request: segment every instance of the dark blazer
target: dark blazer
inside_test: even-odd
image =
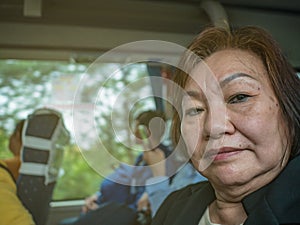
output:
[[[269,184],[244,198],[242,202],[248,217],[244,224],[245,225],[259,225],[300,224],[300,155],[294,159],[290,161],[286,167],[276,179]],[[155,216],[151,225],[198,225],[198,224],[208,205],[215,200],[215,196],[214,191],[209,182],[205,181],[187,187],[173,193],[166,199]]]

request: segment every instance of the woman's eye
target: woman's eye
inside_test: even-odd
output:
[[[240,94],[236,95],[229,99],[228,103],[230,104],[234,104],[244,102],[246,102],[251,96],[244,94]]]
[[[191,108],[186,110],[185,113],[185,115],[192,116],[198,115],[199,114],[205,110],[203,108],[195,107],[196,108]]]

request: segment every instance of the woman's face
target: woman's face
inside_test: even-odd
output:
[[[286,133],[287,129],[282,117],[278,102],[269,83],[265,69],[261,61],[257,56],[246,51],[238,50],[223,50],[213,54],[205,60],[205,63],[201,62],[190,74],[192,78],[187,83],[185,87],[186,93],[183,98],[182,105],[182,115],[181,132],[194,166],[215,185],[235,185],[252,184],[256,186],[262,186],[275,178],[286,164],[290,153],[287,143]]]

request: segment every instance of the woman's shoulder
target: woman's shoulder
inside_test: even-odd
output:
[[[4,160],[2,159],[0,159],[0,166],[1,164],[3,168],[3,166],[7,167],[7,166]]]
[[[199,221],[199,215],[201,216],[202,211],[204,212],[209,202],[211,202],[214,197],[214,193],[212,187],[208,181],[202,181],[197,183],[189,185],[183,188],[176,191],[172,192],[162,204],[158,211],[153,219],[152,225],[171,224],[177,223],[181,225],[181,222],[192,224],[185,220],[194,221]],[[195,206],[200,214],[194,212]],[[179,219],[182,221],[180,222],[176,221]],[[201,199],[204,201],[199,201]]]
[[[6,163],[2,160],[0,160],[0,180],[1,186],[5,187],[8,186],[14,190],[16,188],[15,185],[14,177],[13,176],[7,167]]]

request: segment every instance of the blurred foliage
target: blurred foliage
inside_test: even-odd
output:
[[[51,62],[45,61],[10,60],[9,60],[0,60],[0,103],[1,107],[0,112],[0,128],[7,130],[12,131],[17,120],[24,118],[35,109],[47,103],[51,95],[51,82],[63,74],[83,72],[86,67],[84,66],[78,66],[77,71],[69,68],[69,63],[65,62],[59,62],[55,61]]]
[[[13,156],[11,152],[9,151],[8,146],[8,138],[9,138],[7,134],[4,130],[0,128],[0,158],[2,159],[9,158]]]
[[[53,85],[64,80],[60,78],[68,75],[67,84],[61,84],[59,88],[64,87],[69,91],[70,89],[68,82],[77,82],[82,74],[86,72],[88,65],[57,61],[9,60],[0,60],[0,158],[7,158],[12,156],[8,149],[8,138],[18,120],[26,118],[33,111],[38,108],[53,102]],[[117,139],[112,125],[111,116],[111,106],[102,102],[96,107],[99,107],[99,111],[96,117],[99,135],[103,144],[101,147],[96,143],[88,141],[89,149],[85,151],[85,155],[82,154],[83,150],[79,150],[72,135],[71,141],[69,145],[65,147],[63,163],[57,184],[54,193],[54,200],[81,199],[86,197],[97,191],[103,177],[91,167],[95,167],[87,163],[84,156],[89,155],[93,156],[104,148],[109,151],[111,155],[120,161],[132,163],[139,152],[133,151],[123,144],[123,140]],[[138,65],[122,68],[120,65],[107,63],[99,66],[96,71],[90,71],[92,74],[87,74],[89,81],[82,91],[82,101],[89,101],[95,97],[99,90],[99,86],[104,88],[108,96],[116,93],[136,79],[147,76],[145,65]],[[115,167],[106,157],[95,157],[94,166],[103,165],[103,170],[106,174]],[[128,125],[123,121],[129,122],[122,110],[114,112],[119,122],[120,129],[128,132]],[[135,98],[137,94],[133,92],[123,97],[122,108],[126,109],[131,101]],[[107,73],[107,70],[119,70],[119,76],[115,76],[107,82],[103,83],[105,79],[101,74]],[[66,125],[73,123],[70,119],[70,107],[62,107],[61,111],[64,114]],[[56,93],[56,97],[59,104],[68,106],[68,99],[64,102],[64,98]],[[149,103],[149,101],[136,103],[135,107],[142,108]],[[129,134],[123,131],[123,138],[130,142],[131,138]]]
[[[103,178],[94,171],[86,162],[82,157],[81,153],[77,147],[77,146],[73,144],[66,147],[64,151],[64,157],[60,175],[54,191],[54,200],[69,199],[82,199],[92,194],[98,190],[100,182]]]

